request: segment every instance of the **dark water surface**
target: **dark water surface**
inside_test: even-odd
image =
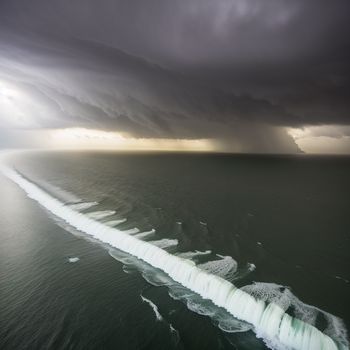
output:
[[[295,312],[293,297],[341,318],[349,329],[350,323],[350,309],[348,299],[350,292],[350,157],[216,155],[210,154],[122,154],[107,152],[43,152],[12,155],[7,162],[28,179],[67,204],[97,201],[96,205],[84,210],[84,214],[114,209],[115,214],[98,219],[104,221],[128,219],[117,227],[123,230],[138,228],[141,232],[156,230],[147,240],[177,239],[179,244],[165,248],[174,254],[198,250],[212,252],[194,258],[198,264],[231,256],[239,266],[220,264],[218,269],[211,265],[212,270],[240,287],[259,282],[254,291],[263,297],[285,297],[290,301],[289,312]],[[232,326],[231,333],[222,331],[218,325],[220,320],[207,316],[213,307],[184,298],[175,301],[165,286],[158,287],[146,281],[136,267],[117,251],[88,239],[49,214],[12,182],[0,175],[0,349],[266,349],[264,343],[251,331],[242,332]],[[313,319],[313,324],[322,331],[327,327],[325,317],[318,313]],[[80,258],[75,262],[69,262],[69,258]]]

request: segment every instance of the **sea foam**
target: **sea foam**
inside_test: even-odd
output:
[[[144,303],[145,302],[149,304],[154,312],[155,315],[157,320],[160,321],[164,320],[163,319],[163,318],[158,309],[158,308],[152,301],[141,295],[141,299],[142,299]]]

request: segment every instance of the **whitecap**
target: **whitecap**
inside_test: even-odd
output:
[[[122,223],[126,222],[128,220],[125,218],[117,220],[113,220],[105,222],[105,224],[111,227],[117,226]]]
[[[187,252],[177,253],[176,255],[182,258],[187,259],[191,259],[198,256],[207,255],[211,254],[213,252],[210,250],[202,251],[194,250],[196,251],[191,251]]]
[[[69,207],[73,209],[78,211],[82,211],[90,208],[94,206],[98,205],[98,202],[94,202],[96,201],[92,202],[85,202],[70,204]]]
[[[153,230],[137,233],[137,235],[136,233],[134,237],[139,238],[137,239],[142,239],[149,238],[149,237],[154,235],[155,233],[155,229],[151,229]]]
[[[148,242],[150,243],[162,249],[163,249],[178,245],[178,240],[176,239],[160,239],[162,240],[150,241]]]
[[[102,211],[98,211],[92,212],[85,214],[90,218],[95,220],[99,220],[109,216],[115,215],[114,214],[117,212],[113,210],[104,210]]]

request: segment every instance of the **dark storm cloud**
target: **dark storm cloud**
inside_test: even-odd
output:
[[[349,43],[348,34],[349,2],[344,0],[327,1],[323,0],[277,0],[161,1],[69,0],[45,1],[3,0],[0,4],[0,79],[20,86],[33,101],[33,108],[27,109],[34,127],[40,126],[45,128],[79,126],[123,131],[137,137],[215,138],[222,149],[239,149],[245,151],[295,151],[297,147],[282,127],[324,124],[349,124]]]

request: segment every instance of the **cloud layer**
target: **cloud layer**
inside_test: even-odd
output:
[[[116,131],[135,138],[214,139],[218,150],[249,152],[296,152],[299,148],[287,131],[288,127],[300,128],[307,125],[349,125],[349,58],[348,19],[350,6],[346,0],[324,1],[251,0],[187,1],[125,1],[61,0],[45,1],[3,0],[0,4],[0,137],[9,129],[43,129],[79,127]],[[348,135],[349,128],[344,127],[342,132]]]

